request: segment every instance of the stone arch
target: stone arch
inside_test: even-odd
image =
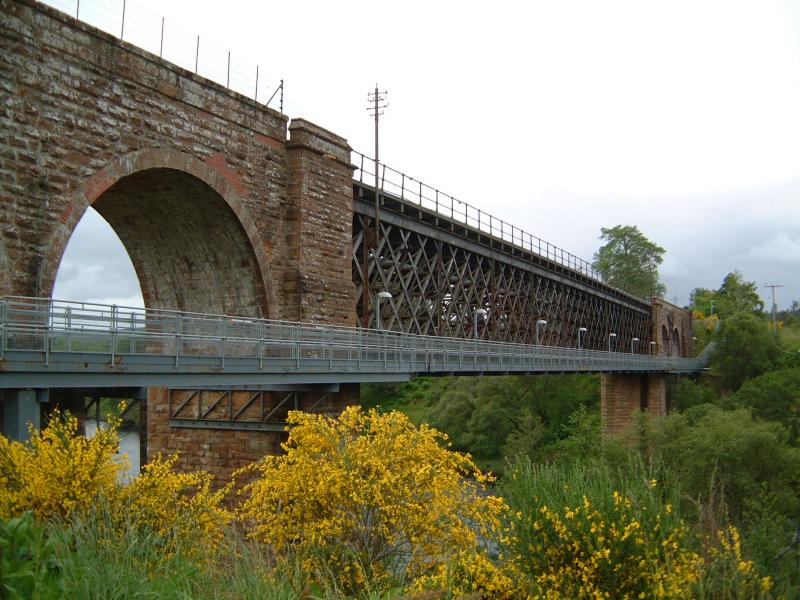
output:
[[[669,333],[666,326],[662,324],[661,333],[661,354],[665,356],[671,356],[671,342]]]
[[[673,351],[676,356],[681,356],[681,347],[682,349],[679,330],[675,328],[672,333],[672,345]]]
[[[93,206],[111,225],[124,244],[136,269],[146,306],[208,312],[234,313],[274,318],[278,316],[277,299],[269,262],[262,239],[227,169],[212,165],[183,152],[158,148],[142,150],[120,157],[92,175],[73,195],[46,250],[37,282],[39,294],[51,296],[58,268],[69,238],[88,207]]]

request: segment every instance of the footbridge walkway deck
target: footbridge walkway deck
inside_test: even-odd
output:
[[[703,370],[713,348],[709,346],[695,358],[666,357],[624,352],[615,352],[415,335],[369,329],[275,321],[246,317],[148,309],[38,298],[0,297],[0,388],[113,387],[154,386],[195,386],[348,383],[407,380],[418,375],[561,373],[654,373],[691,374]]]

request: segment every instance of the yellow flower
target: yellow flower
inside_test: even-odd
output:
[[[340,583],[345,590],[359,591],[362,584],[350,572],[366,569],[371,580],[385,576],[397,564],[403,564],[408,578],[427,576],[458,554],[461,567],[474,568],[483,561],[479,540],[503,538],[500,518],[508,509],[503,499],[484,493],[494,477],[480,472],[469,457],[446,449],[442,434],[425,425],[417,428],[401,413],[366,412],[355,406],[347,408],[337,419],[298,411],[289,413],[289,438],[283,445],[286,455],[266,457],[251,469],[258,477],[242,490],[246,497],[238,515],[254,524],[249,535],[272,546],[279,554],[293,552],[308,553],[313,564],[326,569],[334,567],[343,574]],[[469,578],[470,586],[479,579]]]

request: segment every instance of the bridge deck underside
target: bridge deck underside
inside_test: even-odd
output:
[[[353,278],[358,299],[357,312],[361,326],[376,327],[376,293],[387,291],[392,297],[380,302],[382,328],[414,334],[466,338],[476,337],[474,310],[485,309],[487,319],[477,319],[477,338],[485,340],[566,347],[578,347],[579,328],[587,328],[581,335],[580,346],[589,349],[648,353],[651,334],[651,317],[648,305],[561,266],[541,261],[537,264],[514,246],[456,222],[388,197],[381,199],[380,232],[376,237],[374,201],[370,190],[357,185],[353,231]],[[540,319],[548,323],[540,329],[537,340],[537,323]]]

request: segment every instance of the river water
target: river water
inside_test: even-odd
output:
[[[140,470],[140,437],[138,431],[132,431],[120,430],[120,450],[118,454],[121,458],[127,455],[130,467],[119,477],[123,481],[127,481],[139,474]],[[86,437],[90,438],[94,436],[97,430],[97,422],[93,419],[86,419],[85,423]],[[105,423],[101,421],[101,426],[105,426]]]

